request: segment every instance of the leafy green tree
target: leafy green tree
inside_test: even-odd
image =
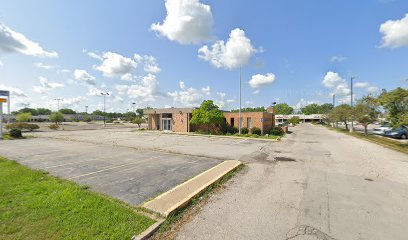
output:
[[[400,119],[402,115],[406,114],[408,111],[408,90],[400,87],[390,92],[384,91],[383,91],[377,100],[379,104],[383,107],[388,114],[390,120],[393,125],[395,125],[399,123],[399,119]]]
[[[40,115],[49,115],[53,112],[49,109],[43,108],[38,108],[36,109],[39,116]]]
[[[328,116],[331,122],[335,122],[335,123],[339,122],[343,122],[345,125],[346,130],[348,130],[348,120],[350,120],[353,114],[353,110],[352,109],[349,105],[345,104],[343,104],[336,107],[330,112]]]
[[[302,108],[301,107],[301,112],[304,114],[308,115],[315,114],[319,114],[320,112],[320,105],[316,104],[317,103],[313,103],[311,104],[310,104]]]
[[[193,125],[207,125],[207,132],[209,133],[211,124],[221,124],[223,121],[224,117],[223,113],[219,108],[212,100],[204,100],[201,105],[200,108],[194,110],[192,114],[192,117],[190,123]]]
[[[91,113],[94,115],[104,116],[106,114],[100,110],[96,110]]]
[[[63,114],[76,114],[76,112],[74,110],[66,108],[62,108],[64,109],[60,109],[59,112]]]
[[[364,132],[366,136],[368,134],[367,129],[368,124],[375,122],[378,118],[379,113],[378,108],[379,107],[377,102],[376,99],[370,96],[365,96],[367,97],[364,97],[358,101],[356,106],[354,106],[353,111],[353,115],[354,119],[364,126]]]
[[[293,113],[294,111],[294,109],[287,104],[285,103],[279,103],[281,104],[276,104],[274,108],[274,110],[275,114],[280,115],[288,115]]]
[[[397,126],[408,126],[408,112],[406,113],[405,113],[399,116]]]
[[[132,122],[132,123],[137,124],[140,129],[142,123],[145,123],[145,120],[143,118],[137,117],[133,119]]]
[[[295,125],[300,123],[300,118],[296,116],[291,117],[288,121],[290,123],[294,124]]]
[[[326,114],[330,112],[333,108],[333,104],[326,103],[321,105],[320,104],[320,109],[319,114]]]
[[[88,123],[92,121],[92,119],[88,116],[87,116],[83,119],[85,120],[83,121]]]
[[[16,116],[16,120],[19,122],[27,122],[31,119],[32,115],[30,112],[24,112],[26,113],[21,113]]]
[[[52,113],[49,117],[49,119],[51,122],[55,122],[56,126],[57,125],[62,122],[64,121],[64,115],[62,113],[58,112],[56,112]]]
[[[144,109],[137,109],[136,112],[139,117],[143,117],[144,115]]]
[[[34,116],[37,116],[38,114],[37,110],[32,108],[25,108],[21,109],[17,112],[22,113],[30,113]]]

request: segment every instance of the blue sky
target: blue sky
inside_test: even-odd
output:
[[[203,99],[212,99],[224,109],[237,108],[239,98],[239,69],[241,66],[243,85],[242,106],[265,106],[273,102],[285,102],[296,107],[315,102],[320,103],[331,102],[331,94],[336,93],[337,104],[348,101],[350,93],[349,78],[356,75],[355,97],[401,86],[407,88],[408,70],[408,1],[396,0],[327,1],[323,0],[239,1],[157,0],[141,1],[0,1],[0,88],[12,90],[12,110],[26,106],[56,108],[55,98],[63,98],[63,106],[82,111],[88,106],[90,111],[101,109],[103,98],[98,94],[102,91],[112,93],[107,99],[107,110],[112,111],[127,111],[135,101],[137,107],[173,107],[198,106]]]

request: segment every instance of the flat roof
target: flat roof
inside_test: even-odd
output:
[[[152,114],[169,113],[180,113],[178,112],[187,113],[191,113],[197,108],[158,108],[156,109],[145,109],[144,112],[146,114]]]

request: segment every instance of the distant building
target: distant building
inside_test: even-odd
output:
[[[196,128],[191,126],[190,121],[192,117],[193,111],[196,108],[164,108],[160,109],[148,109],[144,110],[145,115],[147,115],[148,123],[148,129],[153,130],[167,131],[180,132],[189,132],[194,130]],[[241,112],[242,122],[242,127],[246,127],[250,129],[254,127],[260,128],[262,132],[268,131],[275,126],[275,118],[274,111],[273,107],[269,107],[267,112]],[[239,120],[239,112],[224,112],[224,121],[230,125],[238,128]]]
[[[86,117],[90,117],[92,121],[101,121],[105,118],[102,116],[98,115],[94,115],[88,114],[90,115],[80,114],[64,114],[64,122],[69,122],[75,120],[79,121],[83,121]],[[49,115],[39,115],[35,116],[32,116],[30,120],[28,121],[33,122],[48,122],[49,120]],[[7,122],[9,118],[11,122],[15,122],[16,120],[16,116],[14,115],[5,115],[3,121],[6,122]]]
[[[290,115],[275,115],[275,124],[277,125],[285,122],[288,120],[293,117],[300,117],[298,118],[302,121],[300,122],[321,122],[323,118],[323,114],[313,114],[309,115],[301,114],[292,114]]]

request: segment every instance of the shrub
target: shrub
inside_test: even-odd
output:
[[[113,123],[115,121],[112,119],[108,119],[107,121],[106,119],[106,123]]]
[[[9,133],[10,137],[15,138],[22,138],[22,133],[20,129],[14,128],[10,130]]]
[[[252,134],[251,137],[256,138],[260,137],[259,136],[258,134]]]
[[[62,122],[64,121],[64,115],[62,113],[58,112],[56,112],[52,113],[49,117],[49,119],[51,122],[55,122],[56,126],[57,125]]]
[[[231,126],[228,130],[228,133],[233,134],[235,134],[239,132],[238,128],[234,127]]]
[[[17,122],[19,123],[14,123],[6,125],[6,129],[12,129],[27,130],[32,131],[40,128],[39,125],[35,124],[31,124],[22,122]]]
[[[89,117],[85,117],[84,119],[85,120],[83,121],[88,123],[92,121],[93,120]]]
[[[249,129],[246,127],[242,127],[241,130],[241,134],[248,134],[249,133]]]
[[[269,133],[272,135],[276,136],[280,136],[284,135],[284,132],[281,127],[275,127],[271,129]]]
[[[261,129],[256,127],[253,127],[251,130],[251,132],[252,134],[261,135]]]
[[[59,125],[55,124],[53,124],[48,127],[53,130],[57,130],[59,127]]]
[[[19,122],[27,122],[31,119],[32,115],[31,113],[21,113],[16,116],[16,120]]]

